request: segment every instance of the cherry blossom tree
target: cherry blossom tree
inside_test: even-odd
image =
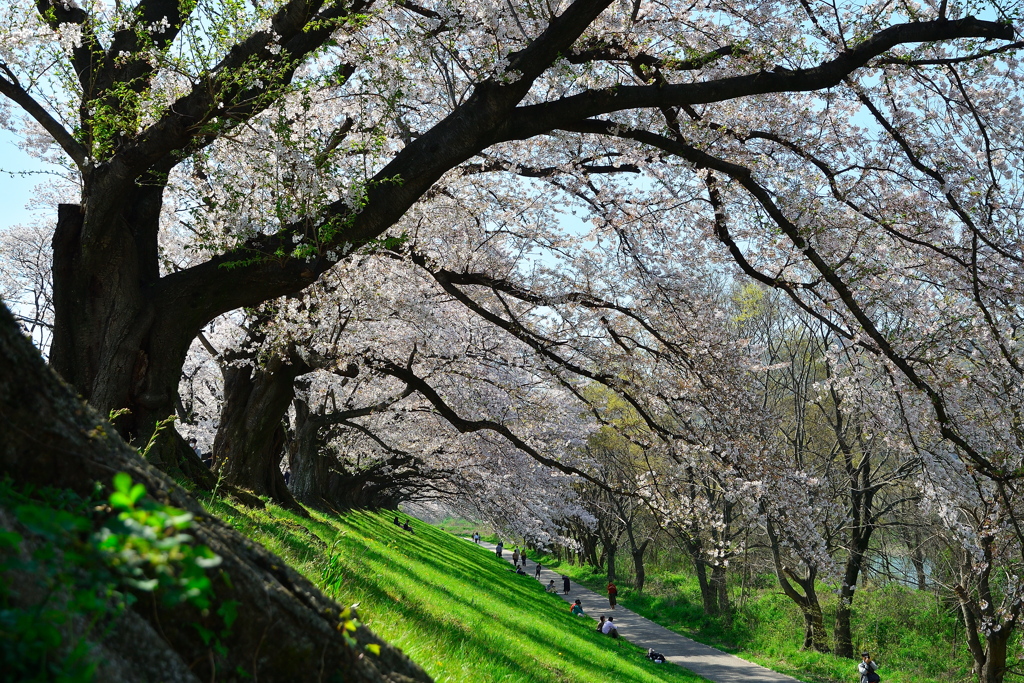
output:
[[[700,146],[721,133],[721,119],[746,136],[744,122],[770,109],[771,126],[803,130],[812,115],[832,105],[834,89],[871,66],[904,83],[918,83],[935,59],[971,66],[1013,40],[1012,18],[999,13],[990,21],[965,16],[959,6],[923,7],[907,17],[887,8],[843,7],[822,19],[810,5],[737,8],[707,4],[685,9],[651,4],[587,0],[522,8],[496,3],[466,5],[293,0],[250,7],[235,3],[145,0],[135,3],[11,2],[5,10],[0,90],[19,113],[10,123],[59,146],[81,191],[80,203],[61,205],[54,236],[54,332],[50,363],[100,409],[130,408],[119,427],[128,435],[147,438],[154,424],[172,413],[178,380],[190,342],[204,325],[225,312],[300,291],[355,248],[379,238],[447,176],[468,163],[496,170],[512,163],[543,169],[563,164],[549,153],[567,135],[561,152],[597,172],[657,162],[666,147],[689,163],[705,163]],[[162,218],[170,210],[191,238],[187,257],[169,264],[161,260]],[[166,466],[185,465],[178,438],[152,455]],[[638,139],[645,147],[614,149],[615,137]],[[998,39],[992,48],[971,41]]]

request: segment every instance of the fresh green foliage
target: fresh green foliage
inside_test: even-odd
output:
[[[658,666],[646,660],[640,648],[596,634],[592,620],[569,616],[565,602],[548,593],[531,577],[517,575],[491,553],[472,543],[416,521],[413,535],[393,525],[393,514],[356,512],[339,517],[315,513],[307,521],[271,505],[265,510],[238,509],[216,500],[211,511],[278,554],[342,604],[359,603],[359,617],[380,636],[402,649],[437,681],[445,683],[492,681],[590,683],[594,681],[639,682],[704,680],[677,666]]]
[[[3,680],[81,682],[93,680],[96,668],[89,643],[102,637],[114,618],[136,599],[134,592],[151,592],[168,605],[187,602],[203,610],[211,606],[212,590],[204,569],[218,565],[221,559],[206,547],[195,545],[186,531],[191,524],[191,515],[146,497],[145,489],[124,473],[117,474],[107,507],[97,495],[87,500],[67,491],[57,489],[19,490],[8,481],[0,481],[0,512],[29,532],[25,536],[15,531],[0,531],[0,670]],[[237,603],[224,603],[216,610],[227,630],[233,621]]]
[[[191,526],[192,515],[176,508],[159,504],[150,499],[144,500],[145,490],[141,484],[133,484],[128,474],[120,473],[114,477],[114,491],[110,497],[110,505],[120,513],[101,527],[94,537],[95,546],[104,554],[107,564],[117,572],[124,584],[138,590],[158,593],[166,604],[188,602],[200,609],[209,609],[212,585],[204,570],[220,565],[221,559],[205,546],[192,544],[192,537],[184,532]]]

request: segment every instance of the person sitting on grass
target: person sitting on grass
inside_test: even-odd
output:
[[[584,616],[584,611],[582,607],[580,599],[576,599],[572,606],[570,608],[570,613],[577,616]]]
[[[606,634],[613,638],[618,638],[619,634],[616,626],[613,621],[613,617],[608,617],[607,620],[602,628],[602,633]]]
[[[607,619],[606,615],[601,615],[596,629],[598,633],[603,633],[603,629]]]
[[[555,593],[556,591],[555,582],[554,584],[554,579],[551,579],[546,587],[546,592],[551,593]]]

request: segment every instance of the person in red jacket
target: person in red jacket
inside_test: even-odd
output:
[[[611,608],[614,609],[616,605],[617,593],[617,588],[613,582],[609,582],[607,587],[607,591],[609,598],[609,603]]]

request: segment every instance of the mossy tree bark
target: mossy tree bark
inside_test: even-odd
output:
[[[214,581],[214,602],[237,601],[238,616],[214,671],[212,652],[192,624],[200,616],[181,606],[169,608],[157,601],[141,601],[130,609],[140,625],[174,657],[170,665],[183,667],[182,676],[207,680],[238,667],[265,681],[308,681],[389,682],[430,681],[429,677],[397,650],[379,641],[365,626],[356,630],[357,647],[350,647],[342,636],[340,607],[276,557],[212,517],[178,485],[125,444],[108,424],[47,369],[38,353],[21,334],[7,308],[0,306],[0,361],[5,369],[0,378],[0,473],[18,484],[68,489],[89,497],[97,486],[108,490],[114,473],[126,472],[156,500],[188,511],[196,517],[190,533],[222,558],[219,571],[230,580]],[[130,638],[124,648],[126,657],[142,658],[148,654]],[[373,642],[381,646],[379,657],[364,651],[362,646]]]

